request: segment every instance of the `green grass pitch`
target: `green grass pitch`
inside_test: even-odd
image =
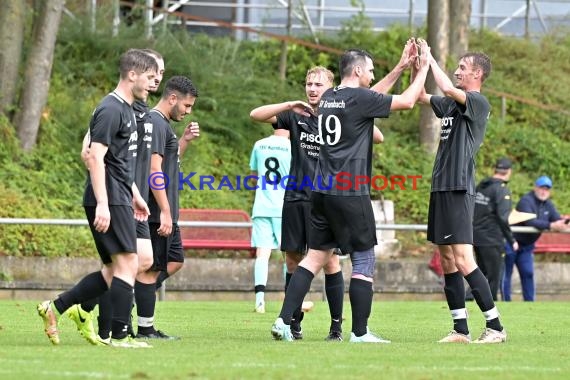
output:
[[[0,379],[334,379],[570,379],[570,304],[566,302],[497,303],[509,335],[507,343],[494,345],[447,345],[434,343],[449,331],[451,322],[445,302],[420,301],[375,302],[369,325],[372,331],[392,340],[393,344],[352,344],[348,342],[329,343],[323,340],[329,331],[328,307],[325,302],[316,302],[314,310],[306,315],[303,324],[305,340],[293,342],[272,341],[270,328],[280,309],[280,302],[268,302],[266,314],[253,314],[253,302],[161,302],[157,304],[156,327],[168,333],[183,337],[178,341],[153,341],[153,349],[124,349],[91,346],[80,337],[72,321],[62,318],[60,325],[61,346],[52,346],[43,332],[43,325],[35,310],[36,301],[0,301]],[[468,304],[470,331],[476,338],[484,326],[484,320],[476,305],[472,302]],[[344,337],[348,339],[350,328],[350,304],[345,302]]]

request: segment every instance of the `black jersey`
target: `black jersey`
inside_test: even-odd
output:
[[[151,146],[152,138],[152,132],[153,126],[151,122],[150,123],[149,109],[146,103],[140,100],[136,100],[133,104],[137,126],[137,132],[138,136],[137,141],[137,152],[135,178],[135,182],[143,199],[148,202],[149,186],[148,180],[150,169]]]
[[[169,205],[173,223],[177,223],[179,215],[179,147],[177,137],[170,124],[163,114],[154,109],[150,111],[150,121],[153,125],[152,138],[152,154],[156,153],[162,156],[162,171],[168,179],[168,183],[165,189]],[[151,190],[149,194],[149,200],[148,204],[150,212],[149,222],[160,223],[160,209]]]
[[[313,181],[315,169],[319,154],[320,146],[318,135],[318,120],[316,116],[305,117],[292,111],[286,111],[277,115],[277,129],[284,129],[290,131],[291,151],[291,164],[287,186],[286,184],[285,201],[309,201],[313,186]]]
[[[483,140],[490,111],[490,106],[486,98],[478,92],[466,92],[466,104],[463,105],[448,97],[432,96],[430,102],[435,115],[441,119],[441,132],[439,145],[432,173],[432,192],[441,191],[452,191],[461,190],[475,196],[475,157]]]
[[[101,143],[109,148],[104,156],[105,172],[105,181],[109,205],[132,205],[132,185],[134,180],[137,134],[136,123],[132,107],[114,92],[105,97],[96,108],[92,116],[89,128],[90,142]],[[90,175],[88,175],[83,202],[84,206],[96,206],[97,202],[92,187]]]
[[[473,222],[473,241],[475,246],[504,246],[504,239],[512,245],[515,242],[509,225],[508,218],[512,208],[511,192],[507,186],[506,182],[498,178],[491,177],[483,180],[479,183],[476,189],[477,193],[476,192]]]
[[[385,118],[389,116],[392,98],[390,95],[381,94],[365,88],[355,88],[339,86],[325,92],[322,96],[319,106],[319,138],[322,142],[319,157],[315,171],[314,184],[314,191],[326,194],[348,196],[368,195],[370,191],[370,184],[357,183],[357,178],[371,177],[372,150],[374,118]]]

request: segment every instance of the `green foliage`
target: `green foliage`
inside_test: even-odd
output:
[[[195,171],[194,185],[199,187],[198,176],[214,176],[216,188],[224,176],[231,178],[234,186],[236,177],[249,174],[249,155],[254,142],[272,132],[270,125],[252,122],[249,117],[250,110],[260,105],[305,97],[303,86],[307,69],[314,65],[323,65],[336,72],[338,56],[288,42],[287,81],[277,78],[281,43],[274,41],[234,41],[228,38],[216,38],[171,29],[152,40],[146,40],[140,25],[122,26],[118,38],[111,37],[110,14],[106,7],[99,14],[103,23],[94,34],[88,29],[89,20],[79,22],[64,18],[56,48],[48,103],[44,111],[37,149],[28,154],[21,153],[13,125],[0,115],[1,210],[3,216],[39,218],[84,218],[81,202],[86,172],[79,158],[81,142],[87,128],[92,111],[103,96],[115,87],[118,77],[117,65],[120,54],[129,48],[153,48],[162,53],[166,63],[165,82],[171,75],[186,75],[193,79],[200,93],[193,114],[174,128],[180,134],[188,121],[199,120],[202,133],[182,158],[182,171],[187,175]],[[567,110],[570,104],[563,89],[570,88],[570,37],[564,33],[553,33],[537,42],[505,37],[489,31],[471,34],[470,49],[488,52],[493,62],[493,71],[483,90],[493,106],[486,138],[477,158],[478,180],[489,174],[497,157],[507,155],[515,161],[514,173],[511,183],[515,201],[532,187],[533,180],[539,175],[548,173],[554,180],[554,199],[559,210],[568,212],[570,204],[567,162],[570,162],[570,133],[568,113],[539,108],[534,103],[557,105],[558,109]],[[406,189],[384,189],[382,196],[395,202],[396,223],[425,223],[433,157],[423,152],[418,143],[418,126],[419,114],[417,106],[413,111],[393,113],[390,118],[376,121],[385,136],[385,143],[374,148],[373,175],[420,176],[413,191],[410,177],[405,183]],[[23,255],[61,255],[94,254],[88,229],[80,227],[3,226],[0,254]],[[375,57],[376,78],[380,79],[398,62],[403,47],[411,32],[404,26],[396,25],[383,32],[374,32],[363,8],[356,16],[344,22],[342,32],[337,35],[318,36],[322,44],[336,49],[363,48]],[[195,191],[185,187],[181,194],[181,207],[251,209],[254,192],[243,190],[215,190]],[[513,94],[527,102],[507,100],[505,117],[501,118],[502,100],[498,92]],[[409,74],[405,73],[393,89],[396,94],[409,84]],[[158,95],[152,95],[150,105],[158,102]],[[372,197],[380,197],[379,191],[373,191]],[[415,35],[426,35],[420,29]]]
[[[0,231],[0,255],[27,256],[89,256],[96,255],[95,248],[88,228],[80,227],[33,225],[6,225],[0,224]],[[67,208],[66,200],[56,199],[51,199],[47,196],[37,197],[32,194],[25,194],[14,189],[9,189],[0,184],[0,218],[15,218],[28,217],[41,219],[46,218],[53,218]],[[72,218],[72,211],[82,211],[79,204],[66,215]],[[35,178],[28,177],[29,182],[36,182]],[[84,215],[74,215],[78,218],[84,218]]]

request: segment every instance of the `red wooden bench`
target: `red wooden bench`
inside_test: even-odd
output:
[[[535,244],[535,253],[563,253],[570,254],[570,234],[566,233],[560,233],[544,232]]]
[[[182,243],[184,249],[201,249],[224,250],[247,250],[254,254],[256,249],[251,247],[251,227],[180,227]],[[246,212],[239,210],[207,209],[180,209],[179,221],[225,222],[247,222],[251,223],[251,218]]]

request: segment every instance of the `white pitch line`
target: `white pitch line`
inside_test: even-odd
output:
[[[75,372],[71,371],[50,371],[42,370],[44,371],[31,370],[27,372],[19,370],[17,371],[18,375],[22,375],[22,373],[27,373],[32,374],[35,376],[41,375],[50,376],[54,378],[66,377],[71,378],[85,377],[86,378],[123,378],[127,379],[131,378],[130,374],[122,374],[118,375],[109,373],[97,372],[85,372],[79,371]],[[3,369],[0,369],[0,373],[11,375],[16,374],[16,372]]]
[[[458,371],[477,372],[508,371],[516,373],[519,372],[541,372],[556,373],[564,371],[559,367],[551,367],[521,366],[517,365],[518,366],[434,366],[407,366],[402,369],[406,370],[429,371]],[[278,364],[280,363],[265,363],[243,362],[232,363],[232,367],[239,368],[287,368],[292,369],[301,367],[294,364],[288,363]],[[385,370],[387,366],[373,364],[369,364],[363,367],[368,369]],[[330,367],[339,369],[344,368],[352,368],[353,366],[339,364],[333,365]]]

